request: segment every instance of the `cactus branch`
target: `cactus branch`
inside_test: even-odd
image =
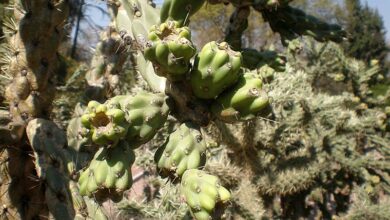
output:
[[[230,46],[235,50],[241,50],[242,44],[242,38],[243,32],[247,29],[248,25],[248,18],[250,14],[250,8],[248,6],[244,7],[236,8],[230,18],[228,27],[227,27],[225,35],[225,41],[229,43]]]

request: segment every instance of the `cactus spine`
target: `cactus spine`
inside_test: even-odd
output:
[[[30,156],[31,148],[22,139],[27,123],[37,117],[49,117],[50,107],[54,93],[54,84],[58,58],[57,51],[60,42],[68,11],[68,1],[33,1],[25,0],[12,2],[13,16],[13,22],[6,25],[8,30],[6,34],[8,47],[5,56],[1,58],[6,60],[6,65],[2,69],[12,78],[5,91],[5,98],[9,105],[9,114],[12,121],[8,125],[10,136],[12,140],[8,143],[0,143],[4,145],[13,143],[14,147],[6,147],[2,159],[4,159],[2,176],[1,191],[2,195],[1,202],[5,209],[4,218],[10,218],[31,219],[41,215],[49,217],[49,209],[55,215],[53,207],[48,207],[44,200],[52,195],[49,190],[45,192],[45,184],[41,184],[42,179],[35,174],[34,164]],[[67,217],[72,213],[68,210],[63,215]],[[58,208],[61,203],[52,204]],[[49,174],[57,176],[58,172]]]
[[[53,96],[53,77],[57,67],[57,62],[58,58],[56,53],[60,42],[62,30],[67,16],[68,7],[67,2],[62,0],[49,2],[41,0],[35,1],[26,0],[14,3],[14,15],[17,26],[14,33],[9,40],[9,44],[11,47],[9,65],[8,70],[13,79],[6,91],[6,98],[10,106],[10,113],[13,121],[27,121],[37,117],[48,117],[48,112]]]

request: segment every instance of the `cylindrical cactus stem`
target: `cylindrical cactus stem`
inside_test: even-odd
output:
[[[141,0],[120,0],[121,6],[118,11],[118,14],[115,20],[118,30],[127,30],[130,37],[134,39],[134,48],[132,49],[138,50],[145,45],[147,38],[148,32],[152,26],[158,24],[160,21],[159,17],[160,13],[159,9],[156,9],[154,4],[149,1]],[[152,63],[147,61],[144,57],[142,51],[134,52],[132,57],[135,62],[137,70],[142,76],[152,90],[156,92],[164,92],[165,88],[165,83],[166,79],[155,74],[155,72]]]
[[[173,20],[178,22],[180,26],[187,25],[188,25],[190,16],[191,16],[197,12],[202,6],[204,4],[205,0],[165,0],[162,6],[160,17],[161,22],[165,22],[169,20]]]
[[[16,122],[12,122],[11,118],[9,116],[9,112],[4,110],[0,110],[0,139],[2,140],[2,144],[1,142],[0,145],[4,144],[4,145],[8,144],[12,144],[18,141],[18,137],[22,136],[24,131],[24,127],[23,124]]]
[[[206,103],[202,100],[197,99],[193,94],[191,87],[188,82],[173,82],[167,81],[165,93],[171,97],[175,101],[169,104],[171,104],[172,113],[178,120],[183,122],[186,121],[192,121],[199,125],[203,126],[207,126],[211,120],[211,115],[209,111],[209,108]]]
[[[126,53],[126,45],[119,33],[116,30],[114,26],[110,26],[106,31],[102,32],[101,36],[101,40],[97,45],[95,54],[92,60],[90,72],[89,70],[86,76],[88,87],[86,94],[88,99],[103,101],[108,97],[119,93],[118,88],[120,80],[119,79],[119,75],[128,56],[128,53]]]
[[[11,140],[18,145],[14,147],[8,147],[2,152],[6,155],[1,175],[1,203],[6,212],[5,218],[26,219],[41,218],[38,216],[48,216],[48,210],[45,203],[44,186],[37,177],[31,154],[31,147],[25,142],[20,141],[24,133],[24,128],[29,121],[37,117],[48,117],[51,103],[54,93],[54,73],[56,72],[58,59],[57,50],[61,40],[62,31],[68,13],[68,1],[62,0],[49,1],[45,0],[23,0],[12,3],[14,16],[12,26],[6,27],[13,30],[7,32],[8,45],[6,70],[11,79],[5,91],[5,97],[10,109],[9,114],[12,121],[10,124],[18,131],[13,133],[14,129],[10,129],[11,133],[15,135]]]
[[[53,76],[57,67],[58,57],[56,53],[61,40],[62,31],[68,13],[68,1],[62,0],[49,1],[45,0],[26,0],[22,1],[16,1],[13,6],[14,10],[15,23],[18,24],[14,33],[10,38],[8,42],[13,49],[8,69],[10,74],[13,78],[6,90],[6,98],[10,106],[10,113],[13,121],[22,121],[26,123],[30,120],[37,117],[47,117],[48,113],[54,93]]]
[[[72,196],[69,190],[69,176],[76,171],[73,170],[75,166],[68,166],[72,161],[72,159],[66,151],[67,142],[65,133],[54,123],[50,121],[42,119],[36,119],[31,121],[30,121],[26,129],[27,136],[34,151],[35,161],[35,167],[37,171],[37,178],[44,183],[45,189],[46,204],[48,207],[50,214],[56,219],[74,219],[75,213],[72,200]]]
[[[244,7],[236,8],[232,15],[231,16],[229,22],[229,24],[226,30],[225,41],[228,42],[231,47],[236,50],[240,50],[242,46],[242,38],[243,32],[247,29],[248,25],[248,18],[250,14],[250,10],[249,6]]]
[[[0,187],[1,219],[31,219],[38,218],[38,216],[47,216],[48,212],[46,205],[43,201],[45,200],[43,186],[35,175],[35,168],[32,160],[30,160],[31,156],[29,154],[30,146],[25,144],[17,147],[4,147],[0,154],[0,160],[1,178]]]
[[[271,29],[275,32],[280,33],[283,43],[287,45],[287,42],[292,40],[299,36],[304,35],[310,36],[321,42],[330,40],[336,42],[341,42],[344,38],[346,34],[344,30],[338,25],[334,24],[329,24],[326,22],[322,21],[315,17],[307,14],[303,11],[299,9],[288,6],[284,7],[278,8],[276,10],[272,9],[268,10],[266,9],[264,10],[255,8],[260,12],[264,18],[270,25]]]

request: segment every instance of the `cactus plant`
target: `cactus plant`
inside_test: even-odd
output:
[[[90,197],[95,195],[95,198],[105,198],[122,192],[131,187],[132,183],[131,165],[134,161],[134,154],[126,142],[122,141],[114,148],[101,148],[97,151],[88,168],[81,173],[79,179],[80,195],[84,196],[85,195]]]
[[[266,92],[262,88],[262,80],[253,73],[245,73],[239,80],[235,87],[227,91],[219,96],[216,100],[212,107],[213,113],[221,120],[228,122],[232,122],[242,120],[246,120],[257,117],[261,111],[266,112],[269,102]]]
[[[117,96],[108,101],[108,105],[118,105],[126,112],[126,120],[130,125],[127,132],[126,137],[127,142],[133,146],[131,147],[137,147],[151,140],[157,132],[164,124],[167,119],[169,111],[167,100],[167,97],[160,93],[156,94],[141,92],[134,96]]]
[[[168,21],[167,23],[163,23],[159,26],[153,25],[148,36],[149,41],[146,43],[144,52],[145,58],[153,62],[154,68],[157,74],[168,78],[173,81],[182,80],[189,69],[190,60],[195,54],[196,50],[191,41],[191,34],[188,27],[180,27],[178,22],[174,21]]]
[[[101,104],[95,101],[88,102],[88,106],[85,112],[81,118],[81,122],[83,126],[82,135],[85,137],[89,137],[94,143],[102,145],[108,145],[106,144],[117,145],[115,144],[127,134],[128,124],[125,118],[125,112],[118,108],[114,105],[107,105]]]
[[[192,124],[187,122],[182,124],[177,130],[170,135],[166,143],[156,151],[155,159],[159,172],[162,177],[169,177],[174,180],[183,175],[186,170],[199,168],[205,165],[205,156],[206,145],[204,140],[199,130],[196,126]]]
[[[207,99],[212,99],[218,96],[223,91],[237,82],[239,75],[242,62],[242,56],[240,52],[233,51],[230,47],[228,43],[224,42],[220,43],[214,42],[210,42],[204,46],[200,53],[196,57],[193,70],[191,74],[191,85],[194,93],[198,98]]]
[[[182,26],[188,24],[190,16],[197,12],[202,6],[204,4],[205,0],[193,1],[195,0],[186,0],[182,1],[174,0],[166,0],[168,1],[164,1],[160,14],[160,21],[165,23],[168,19],[169,20],[177,21],[181,27]]]
[[[340,51],[325,44],[320,51],[295,50],[301,44],[294,38],[306,34],[319,41],[341,41],[346,33],[338,26],[331,25],[289,5],[290,0],[270,0],[266,1],[208,0],[210,4],[231,4],[234,9],[224,37],[225,42],[210,41],[198,54],[191,38],[190,19],[207,1],[166,0],[159,11],[151,1],[133,0],[108,1],[113,22],[102,35],[86,78],[87,86],[84,97],[76,107],[66,133],[53,122],[48,121],[52,99],[59,38],[67,10],[67,1],[54,1],[20,1],[14,3],[15,22],[4,25],[11,30],[5,32],[9,49],[2,50],[11,80],[5,92],[10,111],[0,110],[0,135],[4,149],[0,156],[2,173],[0,187],[4,218],[34,219],[38,216],[59,219],[109,219],[103,204],[109,201],[126,201],[125,193],[139,177],[131,169],[132,165],[149,165],[148,171],[161,177],[152,176],[157,193],[150,193],[147,202],[158,198],[162,203],[153,203],[153,211],[140,216],[162,218],[164,212],[180,209],[180,214],[173,217],[185,217],[185,212],[178,202],[180,196],[189,208],[188,214],[197,219],[218,219],[222,217],[253,219],[260,217],[279,218],[313,218],[360,217],[365,216],[354,206],[362,206],[356,198],[372,199],[365,207],[369,216],[387,217],[387,212],[373,212],[383,207],[374,203],[390,193],[388,134],[390,124],[385,109],[385,97],[373,96],[372,83],[381,80],[374,61],[370,67],[344,57]],[[242,35],[250,22],[249,15],[251,9],[260,13],[274,31],[281,35],[282,43],[289,48],[287,54],[242,48]],[[118,86],[120,74],[128,57],[148,85],[129,94]],[[297,52],[302,52],[315,57],[303,68]],[[324,85],[312,87],[325,81],[346,87],[342,92]],[[129,203],[126,208],[148,210],[144,204]],[[317,70],[325,64],[331,74]],[[163,196],[158,195],[161,188],[167,193]],[[172,133],[174,123],[180,124]],[[168,178],[169,183],[163,183],[162,178]],[[162,210],[155,204],[163,204]],[[352,200],[352,209],[348,209]]]
[[[192,213],[195,218],[201,220],[206,220],[212,218],[220,218],[220,209],[229,201],[231,196],[229,191],[225,188],[221,186],[219,181],[217,177],[210,175],[203,171],[194,169],[190,169],[185,172],[182,179],[181,184],[181,192],[183,195],[186,202],[190,207]]]

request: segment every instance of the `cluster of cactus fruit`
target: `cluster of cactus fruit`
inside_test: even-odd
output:
[[[317,124],[306,121],[305,106],[303,102],[299,105],[294,102],[291,108],[285,100],[282,111],[279,105],[284,94],[275,95],[275,91],[270,95],[281,99],[273,104],[263,83],[273,78],[275,72],[285,70],[286,58],[271,51],[262,52],[241,47],[240,38],[248,23],[248,15],[251,8],[261,13],[274,31],[280,33],[284,43],[290,43],[293,38],[299,35],[309,35],[320,41],[330,40],[339,41],[345,33],[338,26],[330,25],[289,6],[290,0],[241,1],[233,0],[165,0],[159,13],[147,0],[135,0],[107,1],[112,9],[115,22],[99,47],[93,63],[93,70],[87,76],[90,88],[104,88],[104,79],[118,79],[114,72],[120,72],[124,61],[128,56],[124,47],[124,42],[139,50],[130,55],[153,92],[142,91],[137,94],[110,96],[106,88],[95,93],[100,96],[75,110],[75,116],[69,123],[66,142],[65,135],[53,122],[34,118],[47,116],[47,106],[53,97],[47,91],[53,81],[49,79],[55,67],[55,52],[58,47],[56,36],[67,12],[66,1],[52,1],[44,10],[55,19],[48,30],[42,30],[44,38],[31,38],[51,41],[50,47],[39,46],[36,42],[21,42],[20,38],[29,39],[26,34],[32,31],[25,24],[35,25],[42,21],[41,17],[31,19],[28,12],[39,14],[39,4],[48,3],[42,0],[32,1],[25,0],[15,4],[15,13],[20,23],[10,41],[20,48],[27,47],[23,52],[29,61],[17,55],[18,49],[8,57],[15,58],[8,66],[14,77],[5,95],[10,104],[11,121],[1,112],[0,136],[10,143],[22,143],[24,125],[28,123],[27,136],[35,156],[35,162],[23,158],[23,164],[34,163],[39,177],[44,180],[46,188],[38,188],[33,201],[46,197],[48,207],[50,215],[58,219],[86,218],[106,219],[100,207],[96,207],[94,199],[100,203],[108,199],[119,201],[126,190],[130,189],[133,183],[132,166],[135,160],[135,150],[151,141],[168,120],[169,115],[177,119],[180,124],[157,149],[154,156],[157,172],[163,178],[167,178],[174,184],[180,183],[181,197],[187,204],[193,217],[198,220],[221,219],[233,196],[223,185],[223,179],[203,170],[206,165],[208,147],[202,127],[209,125],[211,121],[233,124],[270,116],[272,111],[277,118],[290,119],[294,125],[288,124],[290,128],[300,127],[301,122],[311,128],[318,128]],[[192,41],[191,31],[189,27],[190,19],[206,2],[212,4],[232,4],[237,10],[232,17],[238,16],[240,20],[232,21],[228,30],[240,30],[236,32],[228,31],[225,42],[210,41],[199,52]],[[283,178],[282,174],[273,179],[268,176],[259,179],[259,190],[273,195],[280,191],[300,191],[307,189],[305,184],[295,187],[276,189],[270,182]],[[288,132],[281,134],[286,128],[282,124],[276,129],[263,120],[264,127],[270,128],[258,142],[274,146],[280,140],[269,140],[267,136],[286,138]],[[307,178],[309,186],[319,175],[317,168],[326,162],[311,162],[315,167],[310,172],[292,179],[288,184],[302,184],[297,180]],[[268,163],[282,158],[271,158],[270,149],[258,149],[257,155],[265,155],[260,165],[268,164],[272,172],[280,168]],[[32,211],[20,214],[20,218],[29,218],[42,213],[30,207]],[[290,147],[298,143],[296,139],[287,141]],[[296,156],[309,153],[310,149],[305,149]],[[15,189],[18,181],[9,181]],[[34,175],[33,168],[29,166],[29,174]],[[26,196],[21,193],[17,199],[21,200]],[[10,156],[16,153],[8,148]],[[310,137],[319,135],[308,132]],[[5,206],[12,206],[11,200]],[[156,17],[160,13],[160,22]],[[13,178],[22,178],[13,174]],[[3,184],[0,190],[5,192]]]
[[[214,118],[231,123],[254,118],[260,114],[265,115],[269,102],[266,92],[262,89],[262,78],[255,73],[242,68],[243,58],[240,52],[233,50],[227,42],[209,42],[197,55],[197,50],[191,40],[191,31],[187,25],[189,16],[195,12],[203,5],[204,1],[165,1],[161,13],[161,24],[156,24],[151,26],[147,35],[147,39],[143,44],[143,56],[152,63],[155,74],[165,78],[174,86],[178,83],[183,83],[191,88],[186,95],[205,103],[209,103],[208,111],[214,114]],[[133,158],[128,148],[134,149],[149,141],[164,124],[170,111],[169,106],[179,101],[160,93],[156,94],[143,92],[133,96],[117,96],[109,99],[103,104],[91,100],[81,118],[81,135],[100,148],[86,169],[81,173],[79,181],[80,193],[88,196],[101,197],[103,192],[122,192],[131,187],[131,172],[130,168]],[[230,197],[229,191],[220,185],[218,178],[201,171],[206,162],[206,153],[207,147],[198,124],[185,120],[167,139],[166,143],[156,151],[155,159],[159,173],[162,177],[168,177],[173,182],[181,181],[181,191],[195,218],[200,219],[218,218]],[[106,158],[111,151],[114,156]]]

